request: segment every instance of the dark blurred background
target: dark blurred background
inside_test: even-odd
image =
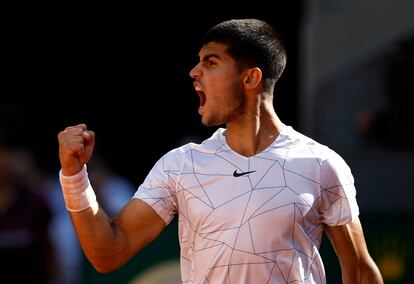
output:
[[[96,134],[96,154],[91,162],[104,168],[96,171],[96,184],[112,184],[98,174],[114,176],[122,192],[106,190],[102,185],[102,199],[110,199],[106,206],[115,214],[133,193],[156,161],[167,151],[190,141],[201,142],[216,130],[203,127],[197,112],[198,100],[188,73],[197,60],[200,40],[209,28],[223,20],[235,18],[260,18],[274,25],[285,41],[288,57],[287,68],[276,88],[274,104],[278,114],[285,123],[336,150],[349,164],[355,177],[362,220],[370,251],[382,270],[386,283],[410,283],[414,279],[407,273],[414,257],[411,224],[414,214],[414,188],[410,179],[414,160],[412,133],[413,121],[411,110],[413,105],[414,53],[414,2],[408,0],[388,1],[303,1],[282,1],[228,4],[213,2],[187,5],[152,3],[124,7],[120,4],[96,5],[23,6],[4,9],[2,32],[2,91],[0,97],[0,143],[7,152],[16,152],[16,158],[4,157],[17,162],[18,180],[26,179],[25,186],[45,197],[44,214],[29,227],[35,232],[47,230],[50,244],[40,246],[43,253],[48,246],[52,252],[45,271],[52,271],[49,283],[127,283],[155,264],[178,259],[178,247],[176,221],[168,227],[161,237],[119,271],[104,275],[94,272],[80,252],[64,207],[57,179],[59,168],[57,134],[67,126],[85,122]],[[4,242],[0,247],[10,255],[13,247],[24,252],[25,245],[11,242],[17,235],[11,232],[27,229],[28,225],[15,226],[20,219],[7,212],[7,198],[0,198],[0,223]],[[327,239],[322,247],[329,283],[338,283],[340,275],[337,261]],[[21,205],[17,215],[28,208],[39,213],[37,206]],[[0,249],[1,263],[8,260]],[[32,238],[31,244],[39,243],[38,238]],[[110,207],[118,195],[117,206]]]

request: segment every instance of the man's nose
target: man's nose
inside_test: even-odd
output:
[[[192,78],[196,78],[201,76],[201,72],[199,68],[199,65],[198,64],[192,68],[189,73],[189,76]]]

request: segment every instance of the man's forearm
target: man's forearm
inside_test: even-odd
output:
[[[71,176],[67,176],[63,175],[63,170],[60,171],[59,175],[66,207],[68,211],[84,252],[94,267],[101,272],[107,272],[117,268],[125,262],[128,258],[128,254],[125,253],[127,245],[126,238],[123,237],[121,229],[119,229],[115,222],[111,220],[98,204],[95,194],[89,180],[85,164],[82,169],[77,173]]]
[[[376,264],[372,260],[368,263],[364,264],[360,270],[359,276],[360,282],[358,283],[365,284],[382,284],[384,283],[380,272]]]
[[[121,231],[118,227],[115,222],[111,220],[103,210],[100,207],[97,212],[93,212],[93,208],[89,208],[81,212],[70,212],[71,219],[81,244],[83,250],[89,260],[97,271],[104,273],[109,272],[119,267],[129,259],[126,248],[126,240]]]
[[[380,272],[375,262],[371,260],[369,263],[360,264],[360,265],[356,267],[355,271],[352,272],[348,271],[342,271],[342,282],[345,284],[382,284],[384,283]]]

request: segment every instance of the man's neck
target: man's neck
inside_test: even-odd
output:
[[[284,125],[277,116],[274,110],[271,97],[257,102],[256,107],[247,107],[244,113],[236,120],[227,123],[227,128],[225,134],[227,144],[236,152],[247,157],[253,156],[263,151],[274,142]]]

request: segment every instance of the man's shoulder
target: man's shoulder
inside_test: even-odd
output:
[[[191,151],[195,151],[207,153],[215,153],[218,148],[222,146],[223,142],[219,135],[222,135],[222,129],[218,129],[208,138],[199,143],[195,142],[188,142],[178,147],[172,149],[164,155],[167,157],[173,157],[191,155]]]
[[[318,147],[323,148],[327,147],[327,146],[314,139],[307,135],[297,130],[290,126],[286,126],[280,134],[284,136],[282,140],[284,140],[288,145],[300,147],[304,146],[307,147],[309,146],[314,147]]]
[[[336,152],[327,145],[301,132],[296,130],[290,127],[285,131],[287,148],[291,149],[293,151],[298,151],[300,152],[305,151],[309,151],[313,155],[317,157],[322,160],[326,160],[333,156],[338,155]]]

